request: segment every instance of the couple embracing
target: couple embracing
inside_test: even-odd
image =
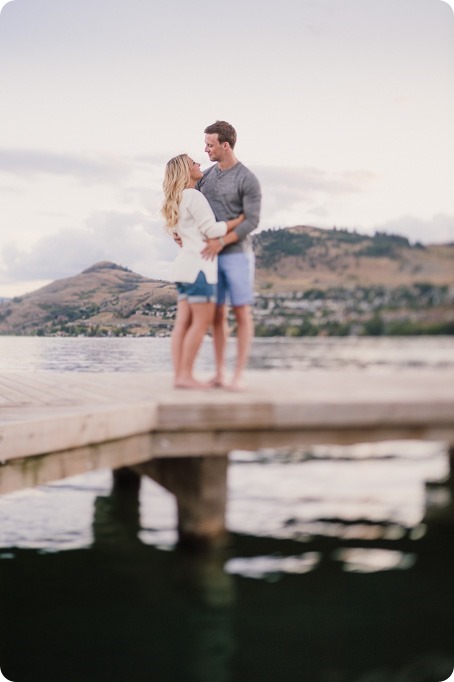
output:
[[[176,320],[172,334],[172,355],[174,371],[174,386],[178,388],[206,388],[210,386],[224,387],[233,390],[241,390],[243,372],[247,362],[253,331],[251,308],[253,296],[254,262],[250,234],[258,225],[260,215],[261,193],[257,177],[235,157],[236,130],[226,121],[217,121],[205,129],[205,148],[210,160],[216,163],[203,173],[199,164],[183,153],[167,162],[163,184],[164,198],[162,213],[168,230],[181,247],[173,264],[171,278],[176,283],[178,295]],[[193,377],[193,366],[205,334],[212,325],[216,366],[215,378],[208,384],[199,381]],[[228,299],[233,308],[237,325],[237,354],[235,370],[231,381],[227,383],[225,377],[225,356],[228,333],[226,305]]]

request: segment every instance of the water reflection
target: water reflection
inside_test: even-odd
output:
[[[396,538],[364,539],[314,534],[304,541],[235,534],[229,551],[189,554],[173,547],[163,551],[141,542],[139,488],[132,481],[130,486],[114,486],[109,494],[98,494],[94,502],[92,545],[84,549],[55,552],[13,549],[0,562],[1,605],[0,666],[6,677],[17,682],[126,682],[252,682],[298,680],[316,682],[434,682],[447,678],[454,667],[452,632],[454,609],[452,578],[454,569],[452,525],[428,522],[423,533]]]
[[[183,552],[177,558],[174,568],[175,591],[185,608],[182,624],[185,630],[185,635],[182,648],[183,658],[186,664],[180,674],[185,679],[197,682],[229,682],[232,678],[232,659],[235,649],[233,626],[233,611],[235,600],[235,586],[232,577],[224,571],[225,556],[218,552],[211,554],[193,556]]]
[[[171,612],[173,603],[178,602],[178,630],[184,634],[179,643],[181,650],[176,660],[184,663],[184,672],[180,671],[178,679],[185,679],[195,682],[227,682],[231,679],[229,673],[233,644],[231,613],[234,602],[234,584],[230,575],[224,571],[225,553],[221,551],[191,553],[180,549],[169,554],[169,576],[173,594],[167,605]],[[116,478],[110,495],[96,497],[94,508],[92,549],[102,552],[114,552],[114,560],[118,561],[118,552],[126,552],[129,565],[131,551],[135,553],[140,568],[140,556],[148,554],[148,548],[140,542],[140,478],[133,474],[129,476],[128,470],[121,470]],[[149,576],[139,571],[135,577],[136,587],[141,581],[145,603],[148,590],[154,591],[153,583],[149,584]]]

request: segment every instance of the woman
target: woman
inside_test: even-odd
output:
[[[200,164],[195,162],[186,153],[173,158],[167,163],[163,183],[164,199],[162,210],[167,229],[173,236],[178,235],[182,244],[172,268],[171,279],[176,282],[178,295],[176,320],[172,334],[172,353],[174,372],[174,386],[178,388],[204,388],[209,386],[193,378],[193,366],[205,334],[213,321],[215,311],[217,272],[217,260],[204,260],[201,255],[205,238],[218,238],[222,241],[222,237],[243,221],[243,214],[232,220],[217,222],[212,210],[203,194],[195,189],[196,183],[203,175],[200,169]]]

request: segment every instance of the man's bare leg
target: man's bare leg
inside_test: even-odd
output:
[[[216,369],[216,373],[212,381],[212,385],[218,387],[225,385],[225,359],[227,342],[229,335],[229,329],[227,321],[227,310],[225,305],[217,305],[216,308],[213,326],[213,335]]]
[[[244,370],[247,364],[253,333],[253,324],[251,308],[248,304],[244,306],[234,307],[234,311],[237,324],[237,354],[236,365],[232,380],[228,387],[231,390],[238,391],[243,389],[242,380]]]

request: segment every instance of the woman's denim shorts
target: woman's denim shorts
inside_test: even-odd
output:
[[[205,275],[201,270],[193,283],[183,282],[176,282],[179,301],[186,300],[190,303],[199,303],[216,302],[217,285],[208,283]]]

